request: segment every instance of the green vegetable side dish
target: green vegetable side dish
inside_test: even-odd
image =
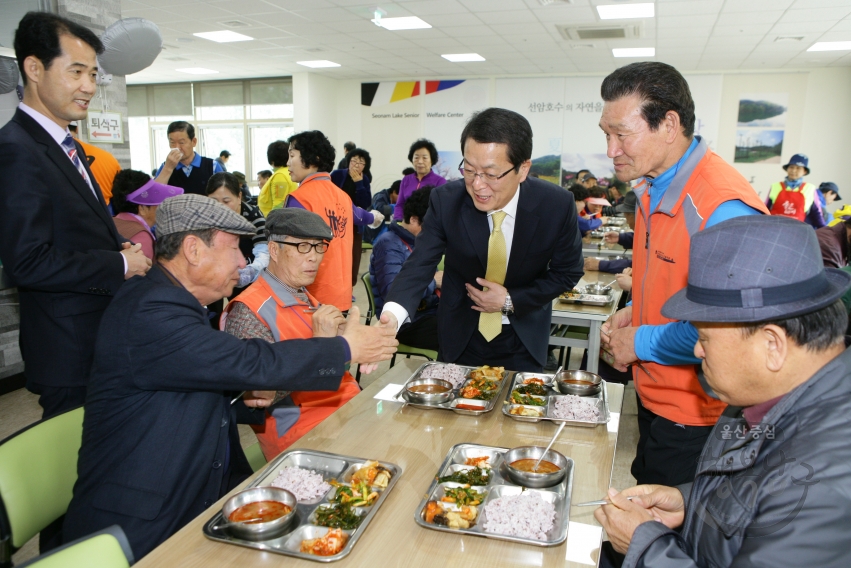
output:
[[[543,385],[533,383],[522,385],[517,387],[514,391],[521,394],[541,396],[547,396],[549,390]]]
[[[369,486],[364,481],[350,486],[348,485],[339,485],[331,501],[335,503],[347,505],[351,507],[361,507],[371,505],[378,497],[378,492],[372,492]]]
[[[316,511],[316,523],[321,526],[350,530],[356,528],[361,524],[363,517],[355,513],[351,505],[345,504],[332,504],[334,505],[320,506]]]
[[[469,470],[459,470],[447,476],[439,477],[438,480],[440,483],[449,482],[454,482],[476,486],[483,486],[488,484],[491,468],[483,468],[475,467]]]
[[[511,399],[514,404],[528,405],[535,406],[546,406],[547,403],[545,398],[543,399],[539,399],[532,396],[520,393],[519,390],[520,389],[512,391],[511,395]]]
[[[468,485],[462,487],[450,488],[444,488],[445,496],[440,500],[444,502],[454,503],[459,506],[468,505],[478,505],[483,502],[487,492],[480,492],[473,489]]]

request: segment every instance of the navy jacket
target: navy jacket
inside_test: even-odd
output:
[[[124,263],[120,252],[123,239],[118,233],[81,147],[77,144],[77,150],[95,189],[93,193],[64,151],[34,119],[18,109],[13,118],[0,131],[0,252],[5,270],[17,285],[21,304],[20,344],[29,383],[54,387],[82,387],[87,385],[92,361],[94,343],[101,317],[124,280]]]
[[[370,259],[369,270],[377,313],[380,314],[392,284],[405,262],[411,254],[415,245],[415,236],[394,221],[389,226],[388,230],[376,239]],[[426,289],[416,312],[410,315],[412,322],[422,315],[435,313],[438,305],[439,298],[436,293],[436,284],[433,280]]]
[[[632,268],[632,258],[622,258],[624,259],[606,260],[599,261],[599,271],[616,274],[619,274],[623,272],[625,268]],[[624,249],[633,249],[634,233],[630,232],[621,232],[618,237],[618,244],[624,247]]]
[[[173,283],[157,265],[144,277],[135,277],[124,284],[103,317],[95,349],[95,358],[86,402],[82,446],[79,453],[78,477],[63,529],[66,542],[117,523],[127,535],[136,558],[140,558],[196,517],[250,472],[239,443],[231,399],[243,390],[337,390],[347,361],[345,343],[338,338],[294,340],[271,344],[261,340],[243,340],[209,327],[205,310],[187,290]]]
[[[415,313],[424,292],[432,280],[441,256],[445,254],[444,272],[438,316],[441,361],[454,362],[460,357],[478,326],[479,316],[466,292],[465,283],[476,285],[476,277],[485,277],[490,231],[486,214],[476,209],[462,179],[453,181],[432,190],[423,230],[417,237],[414,251],[395,280],[385,301],[400,303],[410,314]],[[553,299],[576,284],[584,273],[581,238],[577,226],[577,213],[572,194],[553,184],[536,178],[527,178],[521,185],[513,238],[505,282],[515,309],[509,320],[526,349],[543,366],[546,360]]]

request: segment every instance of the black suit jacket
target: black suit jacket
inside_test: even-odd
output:
[[[100,318],[115,293],[124,281],[124,263],[120,252],[123,239],[118,233],[95,180],[84,158],[85,168],[96,190],[94,194],[62,149],[38,123],[21,110],[17,110],[12,120],[0,130],[0,259],[19,290],[21,308],[20,343],[28,380],[33,383],[59,387],[85,386],[90,372],[94,343]],[[82,148],[77,144],[79,156],[86,158]]]
[[[445,255],[444,273],[438,315],[438,325],[441,361],[453,362],[460,357],[478,326],[479,312],[472,309],[473,303],[466,293],[465,283],[477,285],[475,279],[485,277],[490,232],[486,213],[477,210],[466,190],[464,180],[457,180],[432,190],[422,232],[418,235],[415,248],[391,287],[387,300],[398,303],[413,315],[424,291],[432,279],[441,255]],[[572,288],[583,275],[583,260],[575,204],[570,193],[551,183],[535,178],[528,178],[521,185],[511,250],[504,284],[511,297],[516,312],[508,318],[527,350],[542,365],[546,362],[552,300],[561,293]]]
[[[78,461],[78,478],[62,532],[66,542],[117,523],[127,535],[137,560],[211,505],[231,487],[234,475],[250,473],[239,443],[231,399],[242,390],[338,390],[346,360],[344,342],[337,338],[293,340],[270,344],[263,340],[243,340],[209,327],[206,311],[188,291],[172,282],[157,265],[144,277],[135,277],[124,284],[102,318],[86,402],[82,444]]]

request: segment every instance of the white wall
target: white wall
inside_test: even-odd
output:
[[[718,153],[732,164],[735,148],[735,138],[739,96],[748,93],[789,92],[789,110],[782,155],[783,164],[796,152],[809,155],[812,174],[806,179],[817,184],[823,181],[835,181],[847,202],[851,203],[851,180],[844,174],[848,168],[847,133],[851,131],[851,67],[835,67],[796,72],[724,73],[719,132]],[[339,152],[345,140],[354,140],[357,144],[368,138],[373,143],[366,147],[373,159],[374,191],[380,190],[387,185],[386,180],[398,179],[401,169],[407,166],[407,147],[380,132],[363,132],[361,123],[360,80],[339,81],[306,73],[293,77],[296,131],[315,128],[325,131]],[[764,197],[771,183],[782,179],[784,173],[778,164],[733,164]],[[491,105],[495,95],[490,92]]]

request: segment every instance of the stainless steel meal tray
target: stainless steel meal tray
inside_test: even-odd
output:
[[[606,295],[596,295],[581,293],[571,297],[558,296],[558,301],[562,303],[568,303],[584,305],[603,306],[607,305],[613,301],[614,297],[611,293]]]
[[[221,510],[217,512],[203,527],[204,536],[212,540],[318,562],[333,562],[346,557],[361,537],[402,474],[402,468],[392,463],[374,460],[393,474],[385,489],[372,488],[380,493],[378,499],[371,506],[356,509],[363,509],[363,522],[355,529],[342,531],[349,538],[339,554],[328,556],[318,556],[300,552],[299,548],[302,540],[324,536],[329,528],[313,524],[315,511],[320,507],[329,504],[336,490],[333,486],[325,496],[308,501],[300,501],[297,507],[296,518],[284,535],[266,541],[251,541],[232,536],[223,525]],[[283,453],[266,466],[260,475],[248,488],[270,484],[284,467],[293,466],[311,470],[322,475],[326,482],[333,480],[343,483],[350,483],[352,473],[368,459],[329,453],[313,450],[291,450]]]
[[[417,408],[450,410],[459,414],[474,415],[481,415],[494,409],[499,402],[501,392],[504,390],[506,384],[511,382],[516,372],[506,370],[502,379],[493,397],[488,400],[465,399],[459,396],[460,389],[453,389],[453,395],[447,402],[430,404],[409,400],[404,386],[394,398],[397,402],[402,402]],[[405,383],[419,379],[426,368],[433,365],[441,365],[445,363],[427,362],[421,365]],[[461,388],[470,380],[470,372],[479,367],[456,365],[465,370],[465,381]],[[480,410],[462,409],[457,408],[458,403],[482,408]]]
[[[573,460],[568,457],[567,471],[563,480],[555,486],[541,489],[526,489],[512,482],[500,471],[505,467],[501,457],[509,448],[494,447],[468,443],[461,443],[451,448],[426,493],[427,497],[420,502],[414,513],[415,522],[420,526],[428,529],[463,535],[469,535],[533,545],[541,547],[550,547],[562,544],[567,538],[574,469]],[[434,500],[438,501],[444,494],[445,486],[457,486],[457,483],[439,483],[437,478],[447,475],[456,469],[462,468],[467,457],[489,455],[493,456],[491,463],[491,474],[487,486],[477,487],[488,492],[483,503],[479,508],[479,514],[474,525],[467,529],[455,529],[425,521],[424,512],[429,501]],[[547,539],[541,540],[486,532],[483,528],[487,513],[487,505],[498,497],[518,494],[524,491],[536,493],[555,506],[554,526],[546,535]]]
[[[512,383],[506,393],[502,411],[505,416],[519,421],[536,422],[543,420],[558,422],[565,422],[569,425],[584,427],[595,427],[602,424],[607,424],[610,418],[609,404],[608,403],[606,382],[602,380],[600,392],[591,396],[581,397],[588,399],[596,400],[600,415],[598,421],[567,420],[552,417],[552,405],[556,397],[568,396],[559,392],[553,383],[554,375],[550,375],[538,373],[524,373],[516,373]],[[518,386],[522,385],[525,379],[536,377],[543,379],[547,387],[546,404],[542,407],[536,407],[514,404],[511,399],[511,392]],[[539,417],[510,414],[511,408],[520,409],[530,409],[530,411],[543,410]]]

